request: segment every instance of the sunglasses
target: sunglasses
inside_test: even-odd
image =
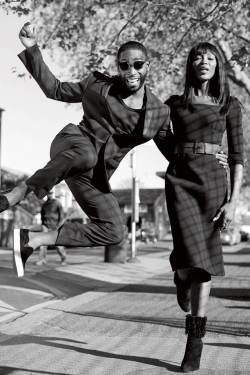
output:
[[[136,61],[132,64],[130,64],[126,62],[118,62],[118,64],[119,68],[123,71],[126,71],[133,67],[135,70],[139,70],[142,69],[142,68],[146,61]]]

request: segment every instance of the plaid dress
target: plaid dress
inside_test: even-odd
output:
[[[174,248],[170,256],[170,262],[173,270],[191,267],[196,267],[204,270],[213,275],[224,275],[224,268],[220,235],[219,225],[212,221],[218,210],[225,202],[227,198],[227,172],[217,161],[215,155],[183,153],[174,155],[168,167],[166,174],[166,197],[173,237]],[[218,105],[196,103],[187,109],[182,107],[180,97],[174,96],[167,101],[171,111],[171,117],[175,142],[206,142],[220,145],[225,131],[227,132],[228,145],[229,165],[243,164],[243,138],[241,109],[238,100],[232,96],[228,115],[222,115]]]

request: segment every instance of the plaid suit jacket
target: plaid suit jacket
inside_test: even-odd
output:
[[[84,114],[79,126],[83,132],[87,133],[102,145],[98,157],[98,161],[93,174],[93,183],[103,191],[110,191],[108,180],[119,164],[122,159],[130,149],[153,138],[157,146],[166,158],[170,158],[166,146],[166,140],[169,129],[169,108],[165,105],[146,86],[146,105],[145,116],[142,134],[132,137],[122,134],[121,128],[112,115],[112,109],[107,104],[107,96],[110,88],[117,81],[118,77],[110,77],[99,72],[93,72],[87,78],[77,82],[62,82],[57,79],[45,63],[41,53],[39,47],[36,45],[25,50],[18,55],[21,60],[29,72],[39,85],[47,97],[56,100],[71,103],[81,102],[83,107]]]

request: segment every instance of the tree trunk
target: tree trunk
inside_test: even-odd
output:
[[[220,36],[220,32],[218,32],[217,35],[218,39],[217,40],[218,44],[222,51],[230,68],[230,73],[232,74],[229,74],[230,78],[237,84],[245,89],[249,96],[250,96],[250,78],[246,73],[236,61],[232,60],[232,53],[231,48],[228,42],[221,37]]]
[[[109,245],[105,247],[104,262],[113,263],[125,263],[127,260],[127,258],[128,242],[126,239],[118,244],[114,245]]]

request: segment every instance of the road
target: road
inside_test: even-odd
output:
[[[89,279],[82,270],[87,269],[88,262],[103,263],[103,259],[104,253],[103,248],[88,248],[83,250],[79,248],[67,250],[68,257],[66,266],[61,266],[59,257],[55,251],[49,251],[47,258],[47,265],[43,266],[37,266],[38,252],[36,252],[28,262],[25,277],[18,279],[12,269],[12,255],[11,251],[5,250],[0,250],[0,322],[26,314],[43,306],[53,303],[57,300],[61,300],[81,294],[99,287],[100,285],[100,280]],[[159,242],[156,244],[150,244],[138,243],[138,259],[140,258],[140,254],[154,252],[165,252],[168,258],[172,246],[171,242]],[[241,260],[244,260],[244,249],[247,243],[242,243],[235,246],[226,246],[223,248],[225,261],[228,265],[233,265],[237,259],[237,254],[241,252]],[[246,256],[249,257],[249,248]],[[78,264],[79,267],[78,273],[76,270]]]

